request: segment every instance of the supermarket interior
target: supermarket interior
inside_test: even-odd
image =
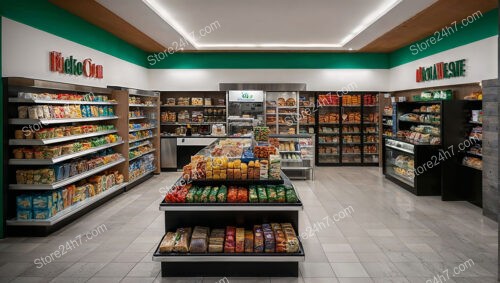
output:
[[[0,4],[1,93],[0,208],[0,282],[319,282],[358,283],[371,282],[480,283],[499,282],[499,127],[500,123],[499,38],[499,1],[493,0],[323,0],[185,1],[163,0],[2,0]]]

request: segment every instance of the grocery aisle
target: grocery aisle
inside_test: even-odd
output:
[[[423,282],[450,268],[450,276],[454,267],[472,258],[474,264],[447,282],[496,282],[495,276],[497,267],[497,224],[481,215],[481,209],[465,202],[443,202],[437,197],[417,197],[384,179],[378,168],[322,168],[317,168],[315,181],[298,181],[294,182],[304,204],[304,211],[300,218],[302,241],[307,252],[305,262],[300,264],[301,277],[277,279],[228,278],[229,282]],[[165,188],[176,180],[178,173],[161,173],[128,192],[113,199],[71,224],[45,238],[12,238],[0,240],[0,282],[154,282],[197,282],[190,278],[179,281],[174,278],[160,278],[160,264],[151,261],[151,255],[164,231],[163,214],[157,209]],[[58,257],[54,253],[63,245],[70,244],[82,233],[82,243]],[[34,262],[36,258],[51,256],[56,261],[45,264],[39,262],[40,269]],[[205,278],[202,282],[217,282],[223,278]],[[348,217],[339,217],[342,210]],[[314,236],[308,233],[317,230]]]

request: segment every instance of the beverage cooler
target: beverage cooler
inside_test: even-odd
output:
[[[228,113],[229,135],[234,136],[245,136],[253,134],[253,127],[264,123],[264,91],[256,90],[228,90]]]
[[[386,138],[383,149],[383,172],[388,179],[399,185],[409,191],[420,196],[441,195],[441,166],[436,158],[439,156],[439,147],[432,145],[424,145],[414,144],[391,138]]]

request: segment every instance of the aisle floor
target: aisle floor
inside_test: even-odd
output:
[[[439,197],[417,197],[384,179],[378,168],[317,168],[315,181],[298,181],[294,182],[304,204],[304,210],[300,216],[300,233],[313,233],[303,241],[307,260],[300,264],[300,278],[227,278],[230,283],[241,282],[350,282],[440,282],[428,279],[441,275],[441,282],[496,282],[498,255],[497,224],[481,215],[481,209],[465,202],[442,202]],[[150,179],[139,186],[115,198],[48,237],[42,238],[8,238],[0,241],[0,282],[219,282],[223,278],[161,278],[159,263],[151,262],[152,253],[164,231],[163,214],[157,209],[166,187],[174,182],[180,173],[163,173]],[[40,268],[40,260],[35,265],[35,259],[47,256],[56,251],[79,235],[91,231],[95,235],[78,246]],[[338,214],[342,210],[350,216],[343,218]]]

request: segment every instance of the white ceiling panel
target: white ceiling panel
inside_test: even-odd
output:
[[[210,50],[338,50],[359,49],[429,6],[438,0],[306,0],[173,0],[96,0],[101,4],[158,42],[166,47],[178,45],[181,37],[187,38],[192,45],[183,46],[185,49]]]

